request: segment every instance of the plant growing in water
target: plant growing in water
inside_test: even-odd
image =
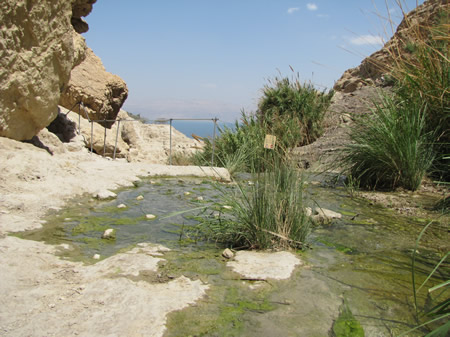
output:
[[[301,248],[305,245],[305,241],[310,229],[310,219],[306,215],[304,209],[303,180],[300,174],[294,167],[284,160],[279,158],[270,158],[270,162],[265,163],[266,169],[264,173],[257,171],[253,172],[250,184],[238,183],[237,188],[233,194],[223,193],[223,203],[233,210],[229,212],[223,212],[216,217],[209,217],[199,225],[207,238],[224,243],[232,247],[239,248],[265,249],[274,247],[285,248],[291,247]]]
[[[427,289],[427,300],[429,309],[423,311],[419,310],[418,299],[421,289],[425,287],[439,270],[443,271],[448,265],[447,259],[450,254],[450,252],[447,251],[434,267],[423,282],[417,288],[416,281],[416,271],[417,273],[416,261],[418,252],[419,242],[427,230],[433,223],[431,220],[423,229],[417,238],[412,257],[412,283],[414,300],[414,304],[418,326],[403,333],[398,337],[405,336],[412,331],[425,328],[429,331],[425,336],[428,337],[443,337],[448,336],[450,329],[450,322],[448,318],[450,315],[450,298],[445,288],[450,285],[450,280],[448,279]],[[431,298],[431,293],[440,292],[440,294],[434,299]],[[444,276],[449,274],[444,272]],[[430,305],[433,301],[434,303]]]

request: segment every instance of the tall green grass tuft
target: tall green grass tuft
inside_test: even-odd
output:
[[[238,183],[234,193],[227,191],[223,193],[223,204],[232,210],[223,209],[219,216],[212,216],[200,225],[202,231],[206,237],[217,242],[220,242],[235,248],[259,249],[276,248],[303,248],[310,229],[310,218],[306,216],[304,209],[303,180],[299,172],[285,161],[269,159],[266,165],[266,172],[254,172],[253,177],[250,184]]]
[[[263,94],[258,105],[258,120],[267,130],[278,137],[283,148],[288,148],[310,144],[322,134],[323,130],[323,120],[326,109],[329,107],[333,94],[333,90],[327,93],[324,91],[320,92],[310,83],[300,83],[298,72],[297,74],[291,77],[276,77],[269,79],[268,84],[263,87]]]
[[[449,7],[445,8],[426,23],[421,25],[406,15],[402,24],[409,34],[398,34],[396,44],[392,43],[388,50],[391,60],[386,66],[387,77],[393,78],[395,96],[389,97],[385,94],[381,103],[377,105],[372,116],[365,116],[357,121],[351,131],[352,143],[345,148],[342,162],[348,173],[361,180],[363,186],[373,188],[394,188],[398,186],[413,190],[418,188],[424,175],[430,173],[445,183],[450,181],[450,131],[449,122],[450,114],[449,93],[450,72],[449,61]],[[401,2],[397,2],[402,11]]]
[[[433,145],[437,154],[434,165],[434,173],[447,182],[450,181],[450,162],[447,157],[450,152],[450,81],[449,42],[450,38],[449,31],[449,12],[448,8],[442,10],[428,26],[413,26],[413,23],[409,23],[413,31],[412,37],[414,48],[409,55],[394,58],[395,62],[391,71],[398,83],[396,91],[401,98],[420,104],[426,103],[428,110],[426,124],[426,129],[434,133]],[[411,41],[402,41],[406,44]]]
[[[263,146],[264,142],[265,132],[253,115],[246,115],[245,112],[242,112],[241,122],[235,122],[234,128],[223,127],[220,131],[220,136],[216,138],[214,152],[214,161],[217,165],[225,167],[229,170],[231,174],[238,172],[250,172],[263,165],[262,159],[264,155],[265,150]],[[207,165],[211,160],[213,149],[213,143],[209,138],[204,139],[205,145],[203,151],[195,153],[195,162],[200,165]]]
[[[311,84],[301,84],[297,76],[291,79],[286,77],[282,78],[274,77],[264,88],[258,107],[258,111],[254,114],[247,114],[243,111],[240,123],[236,121],[234,129],[226,128],[222,129],[220,135],[216,140],[215,147],[215,162],[219,165],[226,167],[233,172],[243,172],[264,171],[267,165],[264,158],[268,156],[263,146],[265,135],[270,134],[276,136],[277,140],[273,157],[285,157],[291,148],[301,145],[309,144],[321,135],[324,115],[326,110],[330,104],[333,92],[326,93],[317,91]],[[208,164],[212,155],[213,145],[210,139],[205,139],[205,145],[204,150],[196,155],[196,163],[200,165]]]
[[[405,101],[394,95],[382,94],[380,103],[376,104],[371,114],[361,116],[355,123],[350,132],[351,143],[345,146],[342,154],[341,163],[347,172],[365,188],[386,188],[393,189],[397,187],[401,187],[415,191],[420,185],[425,174],[432,164],[434,157],[433,148],[431,142],[433,135],[426,130],[427,105]]]

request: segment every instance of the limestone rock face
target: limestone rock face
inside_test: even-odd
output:
[[[106,71],[100,59],[88,47],[84,61],[73,69],[69,83],[61,98],[60,104],[68,109],[73,108],[77,103],[82,102],[85,106],[89,116],[90,120],[98,121],[107,120],[115,120],[122,106],[128,95],[128,90],[126,84],[121,78]],[[103,122],[102,125],[110,128],[114,122]]]
[[[127,158],[130,162],[149,161],[155,163],[167,164],[170,152],[170,125],[144,124],[137,121],[121,122],[122,127],[121,132],[122,138],[130,147]],[[189,155],[193,154],[204,146],[203,142],[198,141],[187,137],[176,129],[172,127],[172,155],[180,154]],[[123,110],[120,115],[125,121],[130,119]]]
[[[419,31],[422,33],[430,27],[437,16],[446,8],[447,12],[449,7],[448,0],[428,0],[414,10],[407,14],[398,27],[393,37],[384,45],[382,49],[365,58],[359,66],[348,70],[341,77],[335,84],[334,89],[341,92],[349,93],[358,89],[365,85],[370,85],[374,83],[384,86],[388,84],[383,79],[383,75],[388,74],[394,62],[393,54],[398,57],[400,51],[402,57],[409,57],[405,47],[409,43],[415,40],[414,36]]]
[[[30,139],[51,122],[57,115],[57,106],[61,93],[69,79],[70,73],[74,64],[74,48],[73,29],[70,21],[72,14],[72,2],[63,0],[45,0],[37,1],[15,0],[1,0],[0,5],[0,135],[6,137],[18,140]],[[81,49],[84,41],[78,40],[78,44]]]
[[[89,28],[88,24],[81,18],[88,15],[92,11],[93,5],[97,0],[75,0],[73,6],[73,10],[72,15],[71,22],[76,32],[81,34],[87,32]]]

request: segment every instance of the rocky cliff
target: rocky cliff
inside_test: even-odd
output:
[[[92,110],[98,110],[100,117],[95,119],[115,118],[127,95],[127,90],[124,82],[105,71],[103,67],[87,48],[84,39],[80,34],[87,31],[89,27],[82,18],[90,13],[96,0],[43,0],[39,1],[19,0],[1,0],[0,5],[0,136],[21,140],[30,139],[57,117],[59,101],[72,103],[71,98],[78,100],[95,101],[95,105],[90,105]],[[96,88],[104,87],[93,93],[78,93],[81,87],[78,74],[77,65],[87,68],[86,63],[93,60],[97,67]],[[74,80],[70,83],[71,74]],[[83,80],[84,86],[88,82]]]
[[[426,34],[429,29],[444,10],[449,11],[449,0],[428,0],[406,15],[398,27],[392,38],[378,51],[363,60],[361,64],[357,67],[347,70],[335,84],[334,89],[346,93],[350,93],[363,86],[376,84],[381,85],[385,85],[385,75],[389,74],[395,59],[399,57],[410,57],[407,46],[414,43],[417,34]]]
[[[98,121],[109,120],[110,122],[101,122],[102,126],[110,127],[114,122],[111,121],[115,120],[128,94],[127,86],[121,78],[106,71],[99,57],[94,54],[92,50],[87,48],[84,61],[73,69],[70,80],[66,88],[61,97],[60,104],[66,108],[71,110],[78,102],[83,102],[85,109],[88,114],[90,120]],[[80,110],[76,109],[74,111],[78,112]]]

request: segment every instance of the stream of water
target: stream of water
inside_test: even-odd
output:
[[[208,212],[214,212],[220,201],[220,194],[233,186],[222,185],[219,192],[214,183],[200,179],[159,178],[144,182],[135,188],[119,191],[117,199],[104,202],[95,201],[89,198],[77,202],[74,206],[49,216],[47,225],[41,230],[19,234],[23,238],[46,241],[51,244],[71,243],[75,249],[61,251],[61,257],[94,263],[93,257],[95,253],[105,258],[141,242],[161,243],[171,248],[172,252],[166,254],[167,263],[161,267],[162,272],[202,279],[212,285],[207,298],[193,307],[169,315],[167,336],[328,336],[333,323],[338,317],[344,301],[364,330],[366,336],[395,336],[416,324],[412,300],[411,277],[411,253],[418,235],[428,220],[401,216],[390,210],[372,205],[366,201],[349,197],[343,187],[330,187],[322,180],[308,185],[308,192],[315,204],[342,213],[344,217],[328,226],[315,227],[310,236],[311,249],[298,253],[304,263],[288,281],[255,282],[238,280],[227,267],[220,255],[222,247],[189,240],[183,228],[197,223],[195,216],[202,212],[205,206],[209,206]],[[443,251],[448,251],[449,233],[447,224],[436,223],[432,232],[424,238],[425,246],[421,247],[418,260],[419,280],[423,280]],[[449,279],[448,264],[441,267],[432,282]],[[116,229],[116,240],[102,240],[101,235],[106,228]],[[429,298],[423,295],[418,302],[424,306]],[[147,220],[146,214],[154,214],[157,219]],[[449,297],[448,291],[433,295]],[[409,336],[421,336],[424,332],[418,331]],[[117,208],[122,203],[127,208]],[[190,212],[179,212],[194,209]]]

